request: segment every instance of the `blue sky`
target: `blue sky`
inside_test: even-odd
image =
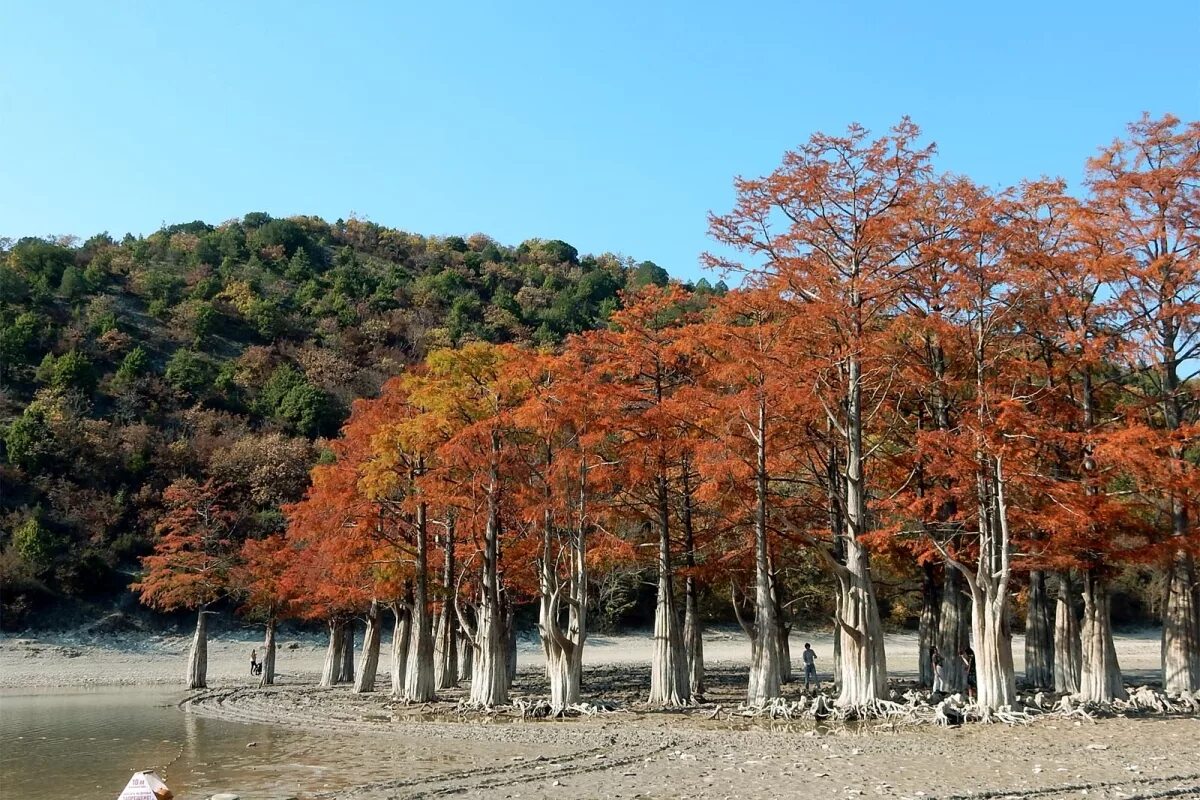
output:
[[[506,3],[1,3],[0,21],[0,236],[151,232],[164,222],[219,221],[251,211],[344,217],[354,213],[389,226],[430,234],[485,232],[508,244],[536,236],[565,239],[584,252],[614,251],[657,262],[685,279],[701,275],[697,257],[707,246],[706,213],[730,206],[734,174],[761,175],[814,130],[840,131],[853,120],[880,131],[908,113],[940,147],[939,165],[996,186],[1048,173],[1077,181],[1084,160],[1144,110],[1200,118],[1200,2],[817,3],[514,2]]]

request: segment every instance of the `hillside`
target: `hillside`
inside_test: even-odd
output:
[[[216,226],[201,222],[171,225],[149,236],[0,240],[0,597],[5,628],[26,625],[30,613],[55,598],[110,599],[127,585],[138,556],[147,553],[164,486],[182,477],[217,483],[236,508],[239,536],[257,536],[281,527],[280,505],[300,497],[326,437],[337,432],[355,398],[373,395],[384,380],[431,349],[476,340],[553,345],[571,333],[604,324],[627,287],[668,280],[660,266],[607,254],[582,257],[566,242],[533,239],[511,248],[482,235],[438,238],[411,234],[354,219],[332,223],[313,217],[278,219],[257,212]],[[702,280],[696,291],[713,290]]]

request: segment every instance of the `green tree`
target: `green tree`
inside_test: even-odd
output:
[[[35,575],[44,575],[52,569],[61,549],[61,541],[48,528],[43,525],[36,514],[30,517],[15,530],[13,536],[14,547]]]
[[[197,396],[203,395],[205,389],[211,385],[216,372],[211,362],[199,353],[186,349],[178,349],[172,356],[166,366],[164,377],[168,384],[179,390]]]
[[[651,284],[664,288],[669,282],[669,275],[663,268],[651,261],[643,261],[634,271],[629,283],[632,288],[641,288]]]

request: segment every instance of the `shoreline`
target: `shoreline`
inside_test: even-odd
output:
[[[38,635],[0,636],[0,690],[130,686],[154,686],[181,685],[191,635],[126,633],[95,636],[47,632]],[[248,672],[250,650],[262,650],[261,639],[227,633],[210,636],[208,676],[211,687],[257,685]],[[585,693],[590,668],[619,664],[648,672],[652,641],[648,632],[590,636],[583,652]],[[281,635],[278,641],[277,670],[284,683],[315,682],[323,664],[326,637],[316,634]],[[1127,684],[1140,685],[1159,682],[1159,632],[1151,629],[1116,635],[1117,656]],[[749,667],[751,647],[742,632],[721,628],[704,632],[706,665]],[[889,677],[896,680],[914,680],[917,672],[917,634],[897,633],[884,635]],[[830,631],[792,631],[792,662],[797,675],[802,675],[799,654],[804,642],[811,642],[818,655],[818,671],[823,680],[829,681],[833,647]],[[535,635],[527,632],[518,641],[518,665],[523,668],[542,664],[541,649]],[[1013,636],[1013,654],[1019,680],[1024,668],[1023,636]],[[378,676],[387,682],[390,635],[384,634]]]
[[[708,692],[703,705],[680,711],[646,709],[651,641],[647,635],[595,636],[586,648],[583,699],[611,703],[615,711],[558,719],[525,718],[517,705],[492,712],[461,712],[464,687],[442,691],[434,704],[408,704],[391,697],[385,642],[377,692],[355,695],[346,684],[324,689],[315,686],[326,648],[321,636],[280,638],[280,684],[260,690],[248,671],[249,650],[262,646],[256,638],[221,635],[210,640],[210,689],[188,693],[180,685],[189,636],[116,636],[85,643],[73,637],[0,639],[0,695],[170,689],[187,717],[270,727],[304,737],[305,764],[338,763],[346,776],[341,784],[310,784],[286,797],[379,800],[452,794],[486,798],[806,797],[962,798],[979,795],[1054,798],[1200,797],[1200,716],[1111,717],[1092,721],[1047,715],[1023,725],[977,724],[949,727],[881,720],[856,723],[771,720],[741,717],[735,712],[744,695],[750,647],[740,632],[717,630],[706,634]],[[537,640],[523,637],[512,699],[529,702],[547,693]],[[1118,651],[1132,667],[1157,668],[1157,631],[1118,636]],[[912,678],[916,667],[916,634],[888,635],[888,657],[893,679]],[[794,640],[812,642],[824,667],[832,660],[829,633],[796,633]],[[270,751],[247,742],[247,759],[262,759],[259,769],[272,770]],[[802,684],[787,683],[784,695],[795,700]],[[1014,646],[1019,671],[1023,666],[1019,639]]]

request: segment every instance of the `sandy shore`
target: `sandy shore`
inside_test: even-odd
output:
[[[353,695],[345,686],[324,690],[313,687],[325,650],[319,637],[281,637],[279,659],[281,685],[265,690],[254,689],[246,666],[255,638],[222,635],[210,644],[210,691],[195,696],[185,705],[190,714],[242,722],[267,723],[320,736],[322,758],[369,764],[354,784],[326,793],[297,796],[375,799],[460,794],[473,797],[730,797],[980,797],[1097,798],[1200,797],[1200,717],[1113,718],[1090,722],[1047,717],[1025,726],[980,725],[941,729],[930,725],[775,723],[749,720],[734,713],[743,692],[749,652],[744,636],[731,631],[714,631],[705,639],[710,688],[704,706],[684,712],[651,711],[640,703],[648,688],[649,636],[632,635],[588,639],[584,698],[615,703],[617,712],[559,720],[527,720],[512,712],[460,715],[455,707],[464,690],[445,691],[439,703],[411,706],[390,698],[385,655],[377,694]],[[41,687],[170,684],[179,682],[188,637],[116,637],[90,641],[68,636],[0,639],[0,687],[10,692]],[[1131,684],[1154,679],[1158,658],[1157,633],[1119,636],[1116,647]],[[547,693],[535,639],[522,640],[514,698],[534,699]],[[916,637],[902,634],[887,637],[889,668],[902,681],[916,671]],[[798,633],[792,652],[810,640],[827,667],[833,649],[828,635]],[[1023,642],[1014,642],[1019,672]]]

